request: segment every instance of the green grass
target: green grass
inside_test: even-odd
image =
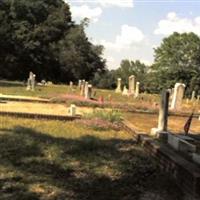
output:
[[[47,98],[61,94],[72,93],[70,88],[66,85],[59,85],[41,86],[36,86],[35,90],[34,92],[30,91],[26,91],[26,84],[25,86],[22,82],[4,81],[0,81],[0,93],[4,94],[5,95],[15,95],[26,96],[43,97]]]
[[[12,117],[0,117],[0,196],[0,200],[92,200],[120,200],[124,199],[129,200],[138,200],[145,192],[149,192],[162,195],[167,200],[175,200],[183,199],[182,195],[175,184],[164,175],[157,171],[157,166],[133,140],[131,135],[123,131],[116,131],[110,130],[102,131],[96,131],[89,127],[81,125],[77,122],[68,122],[37,120],[10,118]]]
[[[36,86],[36,88],[34,92],[30,91],[26,91],[26,86],[25,84],[24,86],[22,82],[6,81],[0,81],[0,93],[10,95],[32,96],[37,97],[43,97],[47,98],[52,97],[56,97],[56,98],[61,94],[75,94],[79,95],[80,93],[79,89],[74,86],[74,91],[71,91],[70,87],[67,85],[60,85],[40,86]],[[114,90],[106,90],[98,89],[94,88],[93,91],[97,92],[95,98],[97,99],[101,96],[103,96],[105,101],[109,101],[111,95],[111,102],[131,103],[137,105],[141,100],[145,102],[146,102],[146,104],[152,105],[152,102],[156,102],[159,101],[159,97],[156,95],[152,95],[142,94],[140,98],[138,99],[134,99],[133,96],[128,97],[126,96],[122,96],[121,94],[117,94]],[[88,104],[89,103],[85,104],[88,105]]]

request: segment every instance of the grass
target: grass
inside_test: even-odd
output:
[[[152,159],[148,157],[142,149],[134,143],[131,135],[123,131],[103,130],[99,131],[82,125],[77,122],[66,122],[22,119],[7,117],[0,117],[0,200],[94,200],[141,200],[141,197],[147,193],[152,193],[165,199],[175,200],[179,200],[183,199],[182,194],[172,180],[158,171],[156,165]]]
[[[135,127],[136,130],[140,132],[150,133],[151,128],[157,127],[158,125],[158,115],[150,114],[131,113],[125,113],[124,116],[124,118],[131,122]],[[183,133],[184,131],[183,127],[188,119],[188,117],[182,117],[170,116],[168,120],[168,130],[169,130],[175,133]],[[200,122],[197,118],[193,118],[190,129],[191,132],[194,133],[199,134],[200,132]]]
[[[36,86],[35,90],[34,92],[30,91],[26,91],[26,84],[25,86],[22,82],[4,81],[0,81],[0,93],[4,94],[5,95],[15,95],[26,96],[43,97],[48,98],[54,96],[56,96],[60,94],[69,93],[71,92],[71,90],[68,86],[64,85],[60,85],[40,86]]]
[[[67,100],[60,97],[60,95],[66,94],[70,94],[79,95],[80,93],[79,89],[75,85],[73,92],[68,85],[59,85],[41,86],[37,86],[34,92],[30,91],[26,91],[26,86],[22,82],[12,81],[0,81],[0,93],[7,95],[14,95],[31,96],[36,97],[51,98],[53,97],[55,102],[60,103],[68,103],[66,104],[74,103],[80,106],[96,107],[100,105],[98,105],[90,102],[86,102],[78,100]],[[140,94],[139,98],[135,98],[132,96],[129,97],[118,94],[113,90],[104,90],[95,88],[92,90],[96,93],[95,97],[97,100],[100,96],[104,96],[104,100],[111,103],[110,107],[117,106],[118,108],[122,108],[128,110],[142,109],[143,110],[158,110],[159,106],[160,99],[160,95],[152,94]],[[182,111],[186,112],[191,113],[192,109],[195,107],[197,112],[200,108],[200,102],[193,102],[184,100],[181,112]],[[101,107],[105,107],[102,103]],[[116,106],[115,103],[119,103]]]
[[[67,85],[60,85],[40,86],[36,86],[36,88],[34,92],[30,91],[26,91],[26,84],[25,86],[22,82],[12,81],[0,81],[0,93],[7,95],[15,95],[28,96],[41,97],[48,98],[53,97],[57,97],[62,94],[75,94],[79,95],[80,93],[79,89],[75,86],[74,87],[74,91],[71,91],[70,87]],[[140,99],[134,99],[133,96],[127,97],[128,96],[123,96],[120,94],[118,94],[113,90],[112,90],[92,89],[94,90],[96,94],[95,98],[97,99],[101,96],[103,96],[105,101],[110,101],[110,95],[111,97],[111,102],[131,103],[138,104],[141,100],[141,99],[146,102],[149,102],[150,105],[152,105],[152,102],[157,102],[160,98],[156,95],[147,95],[143,94]]]

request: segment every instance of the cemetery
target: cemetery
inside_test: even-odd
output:
[[[74,183],[74,175],[80,170],[86,170],[88,164],[92,176],[104,173],[115,177],[121,171],[118,167],[125,167],[127,171],[133,162],[140,163],[135,165],[137,173],[143,165],[148,165],[146,173],[150,173],[150,183],[141,183],[140,187],[150,192],[153,198],[161,195],[161,191],[166,191],[165,198],[176,199],[176,191],[180,189],[180,199],[185,195],[198,199],[199,193],[200,167],[200,140],[199,136],[200,130],[199,115],[200,103],[196,98],[188,103],[183,97],[185,92],[181,91],[177,98],[173,97],[179,94],[179,85],[175,84],[174,96],[170,96],[170,89],[161,95],[154,95],[139,93],[139,84],[132,75],[129,79],[130,84],[126,92],[122,91],[122,83],[120,79],[116,80],[118,84],[116,90],[101,90],[93,87],[88,82],[80,80],[77,84],[70,81],[69,85],[48,85],[36,84],[33,91],[27,90],[26,86],[20,83],[1,81],[0,86],[2,93],[0,97],[1,106],[0,113],[1,126],[0,130],[2,138],[0,142],[3,148],[1,152],[2,156],[6,155],[4,151],[12,150],[17,157],[11,153],[6,154],[16,170],[14,175],[10,173],[7,167],[0,168],[1,172],[7,177],[21,177],[20,184],[24,184],[24,173],[31,173],[33,177],[38,175],[34,172],[34,168],[53,181],[55,175],[58,180],[57,186],[51,187],[44,176],[45,184],[37,183],[31,186],[30,193],[26,192],[19,186],[21,195],[30,198],[34,198],[38,195],[48,199],[46,187],[48,187],[48,195],[57,196],[68,195],[72,200],[76,195],[68,190],[69,194],[60,189],[60,184],[64,187],[69,187],[64,182],[65,176]],[[171,195],[167,194],[166,185],[161,185],[153,191],[149,188],[153,181],[161,181],[160,176],[166,180],[166,184],[173,185]],[[113,195],[117,198],[124,194],[117,185],[129,184],[128,191],[135,185],[128,177],[126,181],[120,180],[113,189],[117,189],[120,193],[114,192]],[[184,135],[184,126],[195,104],[196,109],[194,115],[189,135]],[[119,153],[126,153],[128,157],[121,158],[115,169],[114,165],[107,166],[105,162],[116,162]],[[102,184],[110,184],[107,179],[100,179],[93,183],[99,190],[104,188]],[[12,180],[2,191],[6,199],[6,192],[17,180]],[[108,154],[106,158],[97,158],[93,161],[87,159],[95,157],[97,153]],[[85,182],[87,178],[91,181],[92,178],[76,174],[79,181]],[[70,158],[61,159],[61,163],[57,164],[57,159],[65,152]],[[84,186],[79,185],[78,195],[84,195]],[[76,149],[73,154],[67,154],[69,145]],[[130,195],[136,198],[139,193],[134,189]],[[85,163],[82,169],[73,170],[80,165],[80,161]],[[39,156],[37,148],[42,148],[43,156]],[[96,192],[92,190],[94,194],[90,193],[88,199],[93,199]],[[101,198],[110,191],[103,190]],[[15,140],[15,146],[11,148],[11,142]],[[130,158],[133,151],[136,158]],[[75,152],[77,147],[82,153]],[[96,167],[89,166],[95,162]],[[26,167],[25,172],[19,172]],[[8,159],[3,157],[4,163]],[[80,157],[75,159],[74,154]],[[128,163],[124,166],[125,159]],[[47,146],[43,146],[46,140]],[[131,159],[139,159],[138,162]],[[63,169],[57,169],[60,165]],[[36,164],[35,158],[39,159]],[[83,152],[87,154],[85,158]],[[22,156],[18,161],[18,156]],[[166,176],[170,173],[170,178]],[[40,163],[44,162],[42,167]],[[124,176],[133,176],[129,174]],[[75,186],[71,185],[73,190]],[[156,163],[159,163],[159,168]]]
[[[71,0],[2,0],[0,4],[0,200],[200,200],[200,30],[199,2],[195,1],[108,0],[77,1]]]

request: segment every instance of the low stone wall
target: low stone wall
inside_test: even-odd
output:
[[[161,169],[169,174],[174,177],[178,185],[179,185],[183,192],[192,195],[193,199],[200,199],[200,168],[198,165],[187,160],[180,155],[170,147],[169,146],[164,144],[160,145],[160,144],[151,139],[147,139],[147,137],[142,138],[142,136],[140,136],[140,141],[143,145],[144,149],[152,156],[155,157],[159,164]]]
[[[135,139],[137,139],[137,142],[141,144],[149,155],[153,156],[158,162],[161,169],[173,177],[183,192],[190,196],[191,196],[191,200],[199,200],[200,198],[200,166],[187,160],[166,144],[160,142],[154,138],[150,137],[148,134],[136,132],[134,125],[133,125],[128,121],[123,121],[123,125],[122,127],[127,131],[132,134]]]
[[[0,96],[0,100],[3,101],[10,101],[25,102],[40,103],[52,103],[47,99],[33,99],[26,97],[28,98],[19,98],[15,97],[17,98],[12,97],[12,98],[4,96]]]
[[[23,118],[38,119],[55,120],[67,121],[71,121],[76,119],[80,119],[82,117],[78,116],[73,116],[75,117],[69,116],[53,115],[42,114],[26,113],[10,112],[1,112],[0,110],[0,116],[7,116],[16,117]]]

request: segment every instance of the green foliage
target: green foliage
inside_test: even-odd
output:
[[[116,81],[115,72],[114,70],[108,71],[110,70],[106,70],[102,72],[96,72],[94,77],[92,81],[92,84],[96,86],[97,88],[108,89],[112,89],[116,87]]]
[[[144,90],[146,82],[147,77],[147,73],[149,69],[149,67],[142,63],[138,60],[134,61],[131,61],[126,59],[121,61],[121,64],[119,68],[115,70],[107,71],[109,70],[100,73],[96,73],[93,80],[93,85],[94,85],[99,88],[103,88],[112,89],[116,87],[116,81],[119,76],[122,80],[122,84],[128,86],[128,77],[132,75],[135,75],[138,82],[139,81],[141,83],[140,86],[141,88],[139,89]]]
[[[121,78],[122,78],[123,83],[128,86],[128,77],[135,74],[136,80],[140,82],[140,89],[144,90],[144,87],[147,74],[149,67],[144,64],[139,61],[140,60],[132,61],[129,60],[125,59],[127,60],[122,60],[121,63],[120,68],[117,69],[115,73],[116,78],[120,77]]]
[[[72,21],[69,5],[60,0],[5,0],[0,2],[0,62],[1,78],[23,80],[27,78],[28,71],[33,71],[37,76],[37,80],[45,79],[57,82],[66,82],[72,80],[78,80],[79,78],[92,77],[97,70],[100,71],[104,68],[104,61],[100,56],[103,50],[101,46],[95,46],[89,42],[84,30],[87,24],[85,19],[79,26]]]
[[[200,80],[199,76],[200,70],[200,38],[193,33],[185,33],[181,34],[175,33],[168,37],[164,39],[162,43],[159,47],[155,49],[155,62],[152,68],[149,84],[151,82],[153,87],[159,91],[164,88],[169,88],[173,87],[176,82],[180,82],[185,83],[188,90],[190,92],[193,90],[199,91],[200,87]]]

